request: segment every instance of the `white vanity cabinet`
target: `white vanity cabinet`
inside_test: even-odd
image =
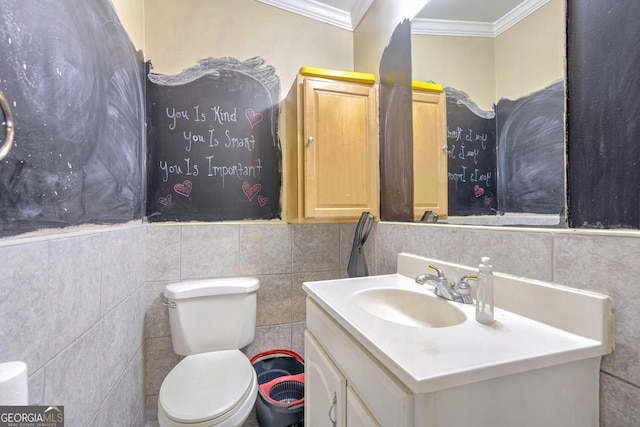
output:
[[[413,425],[413,396],[402,384],[353,339],[327,314],[311,300],[307,298],[307,330],[305,334],[305,424],[313,426],[328,426],[371,427],[380,426],[407,427]]]
[[[340,427],[346,426],[355,427],[375,427],[380,426],[352,387],[347,385],[346,379],[322,348],[310,332],[306,330],[305,335],[305,391],[306,401],[311,403],[305,405],[305,419],[309,425]]]
[[[346,402],[347,410],[347,425],[351,427],[380,427],[380,426],[359,397],[351,387],[347,387],[347,398]]]
[[[495,427],[597,427],[599,423],[599,369],[601,357],[613,351],[613,303],[608,296],[496,272],[494,276],[495,322],[489,326],[474,321],[474,305],[455,303],[433,296],[433,286],[416,284],[414,278],[435,264],[449,277],[460,277],[478,272],[475,268],[407,254],[399,254],[397,274],[302,283],[307,295],[305,403],[305,424],[315,427],[329,426],[436,427],[466,426]],[[434,314],[441,320],[450,320],[451,309],[462,314],[462,322],[432,323]]]
[[[305,402],[305,419],[308,425],[344,427],[346,420],[346,379],[333,363],[310,333],[306,330],[305,335]]]

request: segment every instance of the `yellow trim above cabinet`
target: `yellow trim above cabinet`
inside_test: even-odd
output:
[[[301,67],[299,72],[301,75],[326,78],[336,80],[368,84],[375,84],[375,75],[370,73],[347,71],[336,70],[307,66],[306,66]]]
[[[418,90],[436,92],[443,92],[443,88],[441,84],[432,83],[413,80],[412,85],[412,86],[414,90]]]

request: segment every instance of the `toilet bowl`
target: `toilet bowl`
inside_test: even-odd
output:
[[[237,349],[219,352],[205,353],[186,357],[168,374],[161,386],[158,403],[158,412],[160,427],[181,427],[185,426],[196,427],[236,427],[242,424],[251,412],[257,396],[257,376],[247,357]]]
[[[168,374],[161,385],[158,400],[158,419],[160,427],[238,427],[247,419],[255,403],[258,391],[257,375],[250,361],[239,349],[252,342],[255,330],[256,296],[259,283],[257,278],[229,278],[185,282],[166,285],[164,294],[167,300],[173,347],[176,354],[186,356]]]

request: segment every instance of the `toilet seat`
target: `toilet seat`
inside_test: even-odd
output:
[[[257,379],[255,371],[248,358],[238,350],[228,350],[187,356],[173,368],[162,383],[158,399],[159,414],[167,417],[170,424],[176,425],[187,424],[191,426],[204,425],[209,426],[219,424],[235,415],[241,407],[249,405],[249,410],[253,406],[257,392]]]

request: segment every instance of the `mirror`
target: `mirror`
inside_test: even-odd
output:
[[[504,0],[492,2],[495,7],[473,0],[430,0],[412,22],[412,71],[414,80],[436,82],[443,86],[447,95],[447,139],[449,214],[446,223],[489,225],[565,226],[564,212],[565,198],[564,84],[565,70],[565,0]]]

